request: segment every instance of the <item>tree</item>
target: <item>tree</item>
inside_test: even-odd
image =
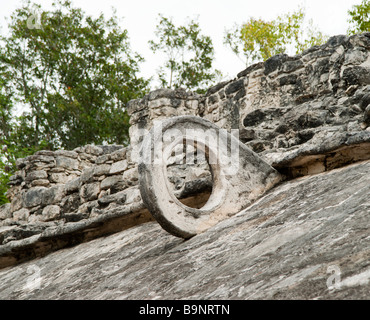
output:
[[[300,8],[297,11],[279,16],[274,21],[265,21],[261,19],[256,19],[252,17],[245,23],[240,26],[236,24],[233,29],[225,31],[224,44],[230,47],[233,52],[247,65],[259,61],[266,60],[272,56],[286,52],[290,50],[297,54],[312,46],[322,44],[327,38],[315,27],[310,19],[307,26],[304,25],[305,15],[304,9]]]
[[[7,188],[7,184],[9,181],[11,169],[8,163],[12,163],[12,160],[5,156],[9,155],[7,144],[12,131],[11,120],[11,114],[13,106],[11,100],[12,95],[7,84],[7,80],[9,75],[4,72],[0,68],[0,149],[0,206],[7,202],[6,194]]]
[[[62,148],[70,149],[90,143],[97,144],[111,143],[128,144],[128,117],[125,106],[128,101],[144,94],[148,87],[148,81],[137,76],[139,64],[144,59],[136,53],[131,52],[127,31],[119,29],[116,15],[107,20],[101,15],[95,19],[86,15],[81,9],[73,8],[69,1],[56,0],[53,4],[52,11],[41,11],[41,7],[28,1],[13,13],[9,26],[9,36],[0,36],[0,204],[6,201],[5,194],[9,178],[15,171],[15,159],[29,155],[38,150]]]
[[[370,32],[370,1],[368,0],[363,0],[361,4],[352,6],[352,10],[348,10],[348,14],[350,17],[348,20],[349,24],[350,22],[350,27],[348,29],[348,34],[353,34],[365,32]]]
[[[0,69],[0,205],[7,202],[6,193],[8,188],[7,184],[9,181],[10,177],[16,170],[15,162],[17,158],[21,158],[35,152],[38,148],[26,147],[25,146],[23,139],[24,138],[20,133],[26,129],[21,128],[17,122],[17,117],[13,116],[14,110],[14,105],[13,101],[14,96],[13,89],[10,85],[10,80],[12,75],[4,70],[3,66]]]
[[[202,35],[199,25],[196,21],[192,20],[185,26],[176,27],[171,19],[160,15],[160,21],[156,28],[155,33],[159,42],[149,41],[150,47],[153,52],[162,51],[166,56],[166,60],[163,67],[159,68],[158,75],[162,88],[175,88],[184,87],[187,89],[199,92],[204,92],[206,87],[208,87],[215,79],[221,75],[220,71],[212,69],[212,65],[214,57],[214,50],[211,37]]]
[[[13,14],[9,25],[10,35],[0,39],[3,48],[0,53],[0,66],[13,75],[9,81],[14,91],[14,101],[21,105],[24,112],[18,120],[20,130],[18,134],[23,137],[22,147],[38,147],[42,145],[48,149],[63,148],[70,149],[89,143],[128,143],[128,116],[125,110],[125,105],[128,101],[144,94],[147,88],[148,81],[138,77],[139,65],[143,58],[130,50],[127,31],[119,29],[116,14],[107,21],[102,14],[96,19],[86,15],[81,9],[73,8],[70,1],[57,0],[53,4],[53,10],[40,12],[42,7],[28,2]]]

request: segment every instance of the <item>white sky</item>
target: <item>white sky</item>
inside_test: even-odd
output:
[[[270,20],[281,14],[294,11],[301,5],[305,6],[308,19],[313,19],[314,24],[323,32],[330,36],[346,33],[348,25],[347,20],[347,11],[355,4],[360,4],[361,0],[274,0],[181,0],[144,0],[72,0],[73,6],[82,8],[87,14],[96,16],[103,11],[107,19],[111,14],[111,7],[117,8],[117,17],[123,18],[121,27],[128,30],[132,49],[142,55],[147,61],[140,65],[141,73],[145,78],[154,75],[162,60],[159,54],[154,55],[149,49],[148,41],[155,38],[154,33],[155,27],[158,22],[158,12],[167,17],[172,17],[176,25],[183,24],[187,18],[198,18],[203,34],[211,36],[215,49],[215,62],[214,66],[230,78],[234,78],[236,74],[245,68],[242,62],[228,48],[223,45],[223,37],[225,28],[231,28],[235,23],[240,24],[244,22],[250,17],[261,18],[265,20]],[[0,22],[3,34],[6,30],[6,22],[4,18],[8,16],[21,4],[21,0],[0,0]],[[35,0],[34,2],[41,4],[43,8],[50,9],[52,0]]]

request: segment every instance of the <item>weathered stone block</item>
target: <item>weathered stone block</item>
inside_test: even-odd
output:
[[[153,120],[153,119],[161,117],[169,117],[176,116],[178,112],[177,113],[177,109],[170,106],[164,106],[164,107],[153,109],[151,109],[149,114],[151,119]]]
[[[38,171],[33,171],[26,175],[26,181],[29,181],[41,179],[47,179],[48,175],[47,175],[46,171],[42,170],[36,170]]]
[[[80,190],[80,197],[87,201],[89,201],[96,200],[98,197],[99,192],[100,194],[100,183],[98,182],[93,183],[87,184],[82,186]]]
[[[343,73],[343,79],[346,81],[347,85],[365,85],[370,84],[370,68],[367,68],[359,66],[354,66],[356,67],[350,67],[344,70]]]
[[[104,190],[111,188],[114,185],[118,182],[123,180],[123,179],[122,175],[113,175],[115,176],[110,176],[104,179],[101,183],[101,189]]]
[[[80,202],[80,197],[79,193],[74,193],[62,199],[61,204],[60,202],[61,213],[67,213],[75,211],[79,208]]]
[[[229,84],[226,88],[225,91],[226,95],[230,95],[244,88],[244,79],[239,79],[241,80],[238,80]]]
[[[115,174],[120,173],[126,170],[128,166],[127,160],[126,159],[115,163],[114,162],[109,172],[111,174]]]
[[[98,165],[93,168],[93,175],[96,176],[100,176],[109,174],[109,173],[111,169],[111,165],[109,164],[100,164],[102,165]]]
[[[103,154],[103,149],[100,147],[92,145],[87,145],[85,148],[85,152],[90,154],[93,155],[98,156],[102,154]]]
[[[124,172],[123,175],[123,180],[126,181],[133,181],[137,182],[138,180],[138,171],[137,167],[135,167],[130,169],[129,169]]]
[[[171,99],[167,98],[159,98],[161,99],[154,100],[149,102],[148,107],[151,109],[153,109],[166,106],[172,106]]]
[[[44,197],[44,192],[50,190],[43,187],[36,187],[27,191],[23,196],[23,202],[25,207],[28,208],[29,208],[40,205],[42,201],[43,195]]]
[[[368,53],[364,50],[354,49],[356,50],[349,51],[349,52],[345,54],[345,58],[344,65],[352,64],[353,65],[359,65],[366,61],[368,56]]]
[[[62,172],[60,173],[53,173],[49,175],[49,178],[50,182],[55,183],[59,183],[64,184],[69,180],[69,176],[66,175],[66,173],[62,173]]]
[[[36,195],[40,197],[41,203],[41,204],[45,206],[48,205],[59,203],[65,195],[65,186],[63,185],[56,185],[52,187],[47,189],[42,190],[41,194],[39,193]]]
[[[42,212],[42,220],[46,222],[49,221],[57,220],[60,216],[60,207],[56,205],[49,205],[45,207]]]
[[[12,217],[11,210],[11,204],[9,203],[3,204],[5,205],[0,206],[0,220],[4,220]]]
[[[124,204],[126,200],[127,196],[126,191],[122,191],[112,195],[108,195],[104,196],[98,200],[99,205],[104,207],[105,206],[109,205],[110,203],[114,202],[120,205]]]
[[[123,148],[121,149],[120,149],[110,154],[110,159],[114,161],[124,160],[126,156],[126,154],[127,148]]]
[[[128,204],[129,204],[141,201],[141,196],[140,191],[138,187],[132,187],[124,191],[126,194],[126,198],[125,203]]]
[[[28,209],[24,208],[21,209],[15,212],[13,212],[13,220],[16,221],[27,221],[30,214]]]
[[[78,153],[74,151],[62,150],[56,150],[55,153],[55,155],[60,156],[67,157],[75,159],[79,158],[78,157]]]
[[[76,178],[72,180],[67,182],[65,186],[65,189],[66,193],[71,193],[77,191],[80,185],[80,178]]]
[[[43,187],[48,187],[50,185],[50,181],[46,179],[38,179],[40,180],[36,180],[32,181],[31,186],[34,187],[40,186]]]
[[[21,158],[16,160],[16,165],[18,169],[21,169],[25,167],[27,163],[26,159],[25,158]]]
[[[84,184],[89,183],[94,181],[94,168],[86,168],[84,170],[79,178],[80,180],[80,184]]]
[[[63,156],[57,156],[56,159],[56,165],[57,167],[61,167],[67,169],[74,170],[78,169],[79,163],[79,161],[78,160]]]
[[[13,197],[11,203],[11,211],[13,212],[21,209],[24,205],[24,197],[25,191],[21,192],[17,192]]]

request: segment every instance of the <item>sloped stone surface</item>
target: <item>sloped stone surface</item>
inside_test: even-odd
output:
[[[55,252],[45,257],[0,271],[0,299],[369,299],[370,285],[370,188],[370,160],[339,169],[282,183],[246,210],[201,234],[187,241],[169,235],[155,222],[146,223],[116,234]],[[41,277],[39,288],[31,286],[32,270],[38,270]],[[333,282],[333,273],[327,273],[334,268],[340,271],[340,282]],[[337,289],[329,290],[328,285],[337,284]]]

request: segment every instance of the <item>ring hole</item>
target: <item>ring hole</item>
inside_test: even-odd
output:
[[[175,197],[183,204],[188,207],[198,209],[202,208],[208,201],[212,193],[213,183],[212,170],[209,164],[207,150],[205,152],[196,146],[196,142],[193,144],[186,144],[185,141],[176,145],[172,150],[166,164],[167,172],[168,185]]]

